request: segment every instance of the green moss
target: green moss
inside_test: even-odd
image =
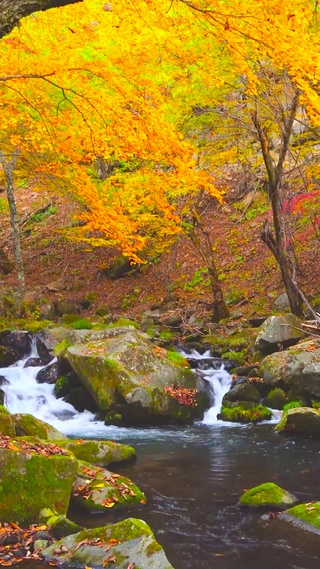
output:
[[[252,422],[257,422],[265,420],[270,420],[272,415],[270,410],[263,405],[259,405],[255,406],[250,409],[246,409],[242,406],[238,405],[232,408],[223,406],[220,413],[219,418],[226,421],[235,422],[247,423]]]
[[[302,504],[293,507],[289,509],[283,514],[282,513],[283,518],[294,523],[296,525],[302,525],[303,528],[316,533],[320,533],[320,502],[312,502],[314,503]]]
[[[256,508],[261,507],[275,507],[281,509],[285,509],[289,506],[291,506],[297,502],[296,497],[274,483],[272,482],[268,482],[247,490],[241,497],[238,505],[243,506]]]
[[[83,461],[100,466],[107,466],[112,463],[127,461],[134,458],[136,454],[134,448],[128,445],[112,442],[114,441],[96,441],[92,440],[70,441],[66,440],[57,442],[62,448],[66,448],[73,453],[76,458]]]
[[[121,327],[132,326],[136,329],[139,329],[140,327],[138,323],[136,321],[124,318],[119,318],[117,321],[108,326],[108,328]]]
[[[173,350],[169,350],[168,352],[167,350],[166,358],[175,365],[179,367],[186,368],[190,368],[190,366],[187,360],[180,354],[177,351]]]
[[[48,508],[57,514],[66,514],[69,502],[72,484],[76,472],[77,462],[69,456],[55,456],[47,457],[35,454],[25,454],[0,448],[0,475],[1,479],[0,492],[0,520],[4,522],[13,520],[22,524],[38,523],[40,517],[40,513],[43,508]],[[14,445],[18,447],[20,443],[13,441]]]
[[[288,403],[286,403],[283,407],[283,411],[287,411],[287,410],[295,408],[299,408],[299,407],[303,406],[301,400],[295,400],[297,401],[292,401]]]
[[[84,319],[79,319],[71,323],[70,322],[70,327],[76,330],[88,330],[93,328],[93,326],[91,322],[87,319],[86,319],[82,318]]]
[[[121,370],[121,366],[114,360],[110,358],[106,357],[105,357],[103,361],[107,372],[111,374],[116,374],[120,372]]]
[[[320,401],[313,401],[312,403],[312,407],[315,409],[320,409]]]
[[[243,351],[239,352],[227,352],[223,353],[222,358],[224,359],[228,359],[234,361],[237,365],[241,365],[245,363],[246,359],[246,353]]]
[[[265,405],[274,409],[283,409],[286,404],[287,397],[285,392],[280,388],[273,388],[269,393],[264,401]]]
[[[152,555],[157,552],[162,550],[162,548],[158,542],[154,541],[148,545],[146,551],[146,553],[148,557]]]
[[[170,341],[175,335],[175,333],[171,331],[167,330],[162,330],[159,335],[160,339],[166,340]]]
[[[16,433],[15,428],[14,421],[12,416],[6,408],[2,405],[0,407],[0,435],[5,436],[14,437]]]
[[[55,346],[53,351],[54,351],[55,356],[59,358],[63,356],[66,352],[68,348],[71,344],[71,341],[67,338],[66,338],[62,340]]]

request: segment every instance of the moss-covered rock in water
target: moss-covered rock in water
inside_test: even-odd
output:
[[[80,526],[63,515],[53,516],[47,520],[47,524],[50,526],[50,531],[55,539],[60,539],[69,535],[77,533],[85,528]]]
[[[130,566],[136,569],[174,569],[168,561],[162,548],[156,541],[150,528],[143,520],[129,518],[116,524],[82,531],[75,535],[71,535],[41,551],[40,554],[46,561],[61,564],[65,564],[69,567],[93,567],[97,569],[110,566],[115,569],[126,569]],[[62,552],[64,546],[66,553]],[[57,556],[57,551],[62,553]]]
[[[209,396],[204,380],[196,376],[190,369],[177,365],[168,359],[166,350],[153,345],[146,335],[130,327],[94,331],[86,331],[83,337],[85,341],[80,343],[79,331],[77,338],[78,344],[67,348],[66,357],[84,386],[92,396],[100,409],[106,414],[112,412],[122,415],[123,421],[130,424],[143,423],[188,423],[197,418],[202,418],[205,409],[209,408]]]
[[[270,482],[252,488],[243,493],[237,505],[248,508],[264,508],[282,510],[286,509],[298,503],[298,500],[294,495],[283,489],[274,483]]]
[[[22,440],[9,439],[1,438],[0,445],[0,522],[13,521],[23,525],[36,523],[42,519],[41,512],[44,508],[49,508],[54,514],[65,515],[68,509],[72,486],[77,469],[77,461],[68,452],[61,449],[52,443],[43,444],[37,443],[32,443]]]
[[[229,407],[223,406],[218,417],[220,419],[226,421],[234,422],[247,423],[253,422],[254,423],[259,422],[265,420],[270,420],[272,415],[271,411],[262,405],[257,405],[250,408],[246,408],[244,401],[242,405],[238,405],[234,407]]]
[[[320,502],[310,502],[312,503],[302,504],[293,507],[280,514],[279,518],[305,530],[309,531],[318,535],[320,535]]]
[[[0,436],[5,436],[14,437],[15,435],[15,426],[13,418],[9,411],[5,409],[4,405],[0,405]]]
[[[268,407],[272,408],[273,409],[283,409],[283,408],[287,401],[287,396],[283,389],[279,388],[275,388],[273,389],[272,389],[264,400],[264,404]]]
[[[284,411],[281,419],[274,429],[277,431],[286,434],[294,435],[303,434],[307,435],[320,433],[320,409],[315,409],[307,407],[298,407]]]
[[[71,508],[91,513],[104,512],[111,508],[116,508],[120,506],[131,506],[137,503],[146,503],[146,498],[143,492],[129,479],[121,475],[113,473],[105,469],[95,467],[88,463],[79,461],[78,473],[73,486],[71,504]]]
[[[112,442],[114,441],[94,440],[85,440],[69,441],[61,440],[58,444],[62,447],[67,449],[72,452],[77,459],[88,462],[94,465],[101,466],[107,466],[111,464],[129,461],[135,459],[136,455],[135,449],[128,445]]]
[[[36,418],[30,414],[26,414],[19,413],[11,415],[15,426],[16,432],[16,436],[28,436],[37,437],[41,439],[51,441],[60,440],[66,437],[60,432],[52,426],[47,423]]]

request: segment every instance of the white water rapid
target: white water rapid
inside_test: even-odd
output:
[[[212,395],[213,403],[211,407],[205,412],[202,423],[208,425],[213,425],[217,423],[226,424],[224,421],[219,421],[217,417],[221,409],[223,396],[230,390],[232,382],[230,374],[225,370],[223,365],[218,369],[209,368],[201,371],[202,376],[209,384]],[[193,349],[189,355],[183,352],[180,353],[187,359],[199,360],[199,367],[201,370],[201,360],[204,360],[208,365],[211,359],[213,363],[217,358],[212,357],[209,350],[202,355]]]
[[[31,353],[26,359],[19,361],[7,368],[0,368],[0,376],[5,378],[1,386],[5,394],[4,403],[6,408],[12,413],[29,413],[39,419],[48,423],[67,436],[75,436],[91,438],[112,438],[112,431],[116,430],[118,436],[127,429],[105,425],[102,421],[97,421],[92,413],[88,411],[80,413],[70,404],[61,399],[57,399],[53,393],[54,385],[46,383],[37,383],[36,378],[39,371],[46,366],[34,367],[23,367],[29,357],[37,357],[36,345],[34,341]],[[208,369],[201,371],[203,376],[210,385],[212,391],[213,405],[205,414],[202,423],[212,425],[218,422],[217,417],[220,410],[223,396],[230,389],[231,383],[230,375],[222,368],[218,370]],[[184,354],[188,358],[210,361],[209,351],[202,355],[195,351],[188,355]]]

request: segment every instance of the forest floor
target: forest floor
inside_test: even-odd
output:
[[[181,237],[175,247],[156,261],[142,266],[125,277],[115,280],[108,279],[104,273],[118,253],[107,248],[94,248],[85,243],[74,242],[64,237],[62,230],[72,226],[77,210],[76,205],[65,197],[46,192],[39,193],[27,188],[20,188],[17,192],[17,200],[21,221],[23,255],[25,267],[27,291],[33,293],[40,303],[62,301],[81,306],[89,305],[84,314],[92,315],[101,307],[108,307],[111,313],[139,317],[149,308],[167,298],[174,298],[176,310],[185,315],[210,313],[211,296],[204,267],[198,253],[187,239]],[[271,214],[265,197],[260,193],[255,194],[251,203],[249,197],[238,196],[236,191],[229,191],[223,205],[212,204],[208,207],[205,218],[213,242],[217,265],[226,301],[234,318],[247,318],[270,313],[275,298],[284,291],[279,270],[274,259],[260,238],[263,221]],[[299,279],[299,286],[309,298],[320,297],[320,280],[319,261],[320,239],[313,224],[300,214],[297,218],[295,237],[301,272]],[[13,257],[7,204],[4,192],[0,198],[0,208],[1,214],[0,243],[11,258]],[[1,276],[0,296],[15,289],[16,279],[14,272]],[[45,211],[39,212],[40,207],[46,207]]]

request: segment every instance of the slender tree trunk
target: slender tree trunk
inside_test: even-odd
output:
[[[213,304],[212,302],[213,312],[212,317],[214,322],[218,322],[223,319],[229,317],[229,311],[225,303],[220,282],[218,278],[218,273],[215,262],[210,235],[208,231],[203,224],[198,213],[193,217],[193,225],[189,230],[188,234],[191,241],[194,245],[201,257],[207,269],[213,298]],[[197,231],[201,233],[202,239],[201,238]]]
[[[18,291],[21,301],[25,291],[25,277],[20,237],[19,222],[19,217],[16,205],[14,190],[14,172],[20,153],[17,149],[12,155],[11,159],[7,159],[5,154],[0,150],[0,161],[5,175],[7,196],[9,205],[10,215],[10,220],[12,232],[15,264],[18,286]]]
[[[269,197],[271,204],[273,216],[274,238],[272,235],[266,223],[261,234],[262,239],[270,249],[278,263],[281,273],[283,283],[287,293],[292,313],[300,316],[302,315],[303,299],[293,277],[295,265],[290,249],[293,247],[293,243],[286,243],[286,225],[285,214],[282,202],[281,189],[281,185],[283,174],[283,165],[288,152],[290,137],[292,132],[292,128],[298,105],[299,93],[296,89],[286,116],[283,116],[283,127],[281,145],[277,164],[275,165],[269,149],[268,139],[259,119],[257,111],[253,114],[252,118],[260,144],[267,173],[268,181]]]
[[[19,22],[22,17],[29,15],[34,12],[47,10],[51,8],[63,6],[83,1],[81,0],[0,0],[0,38],[9,33]]]

